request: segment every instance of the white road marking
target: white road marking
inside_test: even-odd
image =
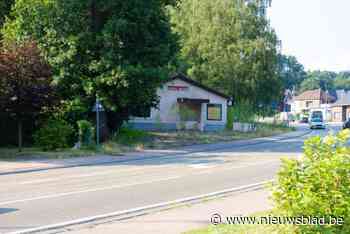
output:
[[[85,174],[70,176],[55,177],[55,178],[41,179],[26,181],[17,183],[14,185],[27,185],[44,183],[49,182],[61,181],[66,179],[75,178],[86,178],[96,176],[112,174],[120,173],[141,171],[145,170],[145,168],[137,168],[139,169],[134,169],[118,171],[116,168],[114,171],[102,172],[97,172],[93,173]],[[207,169],[215,167],[217,167],[213,165],[203,164],[197,164],[188,166],[194,169]],[[253,164],[248,164],[253,166],[256,165],[260,165],[261,163],[252,163]],[[157,170],[159,168],[169,167],[167,166],[157,166]],[[263,164],[265,164],[266,163],[262,163]]]
[[[126,184],[117,185],[106,187],[76,191],[70,192],[53,194],[49,195],[41,196],[30,198],[14,200],[4,201],[5,202],[0,202],[0,206],[2,205],[6,205],[16,203],[32,201],[39,200],[48,199],[66,196],[74,195],[84,193],[95,192],[99,191],[110,190],[118,188],[127,187],[152,183],[178,179],[189,175],[187,174],[185,175],[168,177],[166,178],[153,180],[142,182]],[[220,168],[220,171],[225,171],[229,170],[245,168],[253,166],[261,165],[270,164],[273,162],[279,162],[275,160],[270,160],[262,163],[248,163],[248,165],[244,165],[231,167],[227,168]],[[194,173],[191,175],[197,175],[206,174],[217,173],[211,168],[204,168],[205,171]]]
[[[96,176],[103,175],[122,173],[127,173],[131,172],[142,171],[146,169],[144,168],[137,168],[139,169],[121,170],[123,171],[116,169],[114,171],[102,172],[97,172],[93,173],[76,175],[72,176],[64,176],[52,178],[45,179],[41,179],[26,181],[17,183],[14,185],[21,185],[36,184],[48,182],[59,181],[67,179],[76,178],[84,178]],[[165,166],[157,166],[157,168],[163,167],[167,167]]]
[[[262,163],[247,163],[243,165],[230,167],[226,168],[221,168],[218,170],[223,171],[227,171],[237,169],[247,168],[248,167],[260,165],[265,165],[273,163],[278,163],[279,161],[274,160],[270,160]],[[208,170],[204,171],[196,173],[194,174],[209,174],[216,173],[216,171],[214,170]]]
[[[213,165],[203,164],[193,164],[195,165],[191,165],[188,167],[195,169],[202,169],[213,168],[214,166]]]
[[[99,191],[112,190],[117,188],[128,187],[139,185],[148,184],[157,182],[161,182],[181,178],[181,176],[171,176],[173,177],[162,178],[164,179],[150,180],[150,181],[134,183],[126,184],[112,186],[104,187],[93,189],[83,190],[70,192],[54,194],[29,198],[24,199],[12,200],[1,202],[0,201],[0,206],[5,205],[16,203],[26,202],[31,201],[46,199],[61,197],[66,196],[79,194],[84,193],[95,192]]]
[[[61,179],[59,178],[53,178],[49,179],[37,179],[39,180],[26,181],[18,183],[20,185],[34,184],[39,183],[48,182],[57,181]]]

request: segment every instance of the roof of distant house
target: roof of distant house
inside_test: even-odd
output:
[[[181,73],[180,73],[173,75],[170,79],[170,81],[177,79],[179,79],[186,82],[190,84],[198,87],[202,89],[215,94],[226,99],[230,99],[231,98],[227,95],[220,92],[216,90],[206,86],[200,83],[199,82],[192,79]]]
[[[317,90],[309,90],[304,92],[296,97],[295,96],[295,100],[299,101],[312,100],[321,100],[329,102],[333,102],[337,99],[333,96],[328,94],[320,89],[315,89]]]
[[[336,91],[337,95],[338,100],[337,98],[337,101],[331,106],[339,106],[350,105],[350,91],[342,90],[338,90]]]

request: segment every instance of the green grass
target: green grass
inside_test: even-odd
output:
[[[11,160],[41,158],[56,159],[76,157],[87,156],[91,156],[104,154],[117,156],[127,152],[146,149],[162,149],[173,148],[197,144],[205,144],[218,142],[238,140],[256,138],[270,136],[284,133],[292,131],[294,129],[285,127],[281,125],[263,124],[258,124],[257,131],[249,133],[242,133],[225,130],[220,132],[179,131],[165,132],[146,132],[138,130],[133,130],[124,128],[111,140],[105,143],[98,149],[94,146],[84,149],[77,150],[73,149],[62,149],[54,151],[45,152],[38,148],[24,148],[22,152],[18,152],[17,148],[0,148],[0,159]]]
[[[31,159],[59,159],[76,157],[87,156],[91,156],[96,155],[96,152],[95,152],[91,150],[82,150],[64,149],[60,149],[56,151],[50,151],[48,152],[40,150],[42,149],[31,147],[24,148],[23,147],[22,152],[18,152],[18,149],[14,147],[5,147],[7,148],[2,147],[1,149],[0,147],[0,159],[9,160]]]
[[[259,224],[233,225],[227,225],[223,224],[217,226],[211,225],[205,228],[201,229],[194,230],[183,233],[185,234],[295,234],[295,232],[292,225],[263,225]],[[265,212],[261,213],[258,213],[251,216],[258,217],[262,217],[270,215],[275,216],[279,216],[277,215],[273,215],[272,212]]]

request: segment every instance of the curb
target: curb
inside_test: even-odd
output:
[[[247,192],[262,189],[268,184],[273,182],[273,180],[269,180],[258,183],[237,187],[196,196],[184,198],[162,203],[159,203],[151,205],[120,211],[105,214],[73,220],[71,221],[54,224],[40,227],[13,232],[8,234],[28,234],[54,230],[58,233],[57,229],[63,229],[70,226],[80,225],[92,222],[109,219],[113,219],[115,221],[134,218],[135,217],[145,215],[157,211],[161,211],[181,205],[198,203],[205,199],[214,199],[214,198],[227,196],[230,194],[240,192]]]
[[[146,156],[132,159],[128,159],[112,161],[96,163],[83,163],[72,165],[61,166],[31,169],[20,170],[7,172],[0,172],[0,176],[5,175],[9,175],[20,174],[36,172],[51,170],[79,167],[98,165],[104,165],[116,163],[132,162],[137,161],[145,160],[155,158],[167,157],[171,157],[177,155],[184,155],[194,153],[198,153],[203,152],[203,150],[194,150],[192,151],[180,153],[176,153],[164,155]],[[242,145],[243,146],[248,146],[264,144],[277,141],[290,139],[294,139],[296,138],[305,136],[311,133],[313,131],[306,131],[301,134],[296,136],[289,137],[285,137],[278,139],[267,140],[259,142],[255,142]],[[227,146],[215,147],[204,151],[206,151],[210,152],[213,151],[223,149],[238,148],[242,146],[234,146],[230,145],[232,146]],[[253,140],[259,140],[259,137],[255,139],[250,139]],[[265,138],[260,138],[260,139],[264,139]]]

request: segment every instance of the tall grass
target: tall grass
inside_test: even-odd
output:
[[[147,140],[152,137],[151,136],[150,133],[149,133],[145,131],[133,129],[125,127],[122,127],[117,133],[113,140],[114,141],[117,143],[123,144],[126,145],[134,145]]]

